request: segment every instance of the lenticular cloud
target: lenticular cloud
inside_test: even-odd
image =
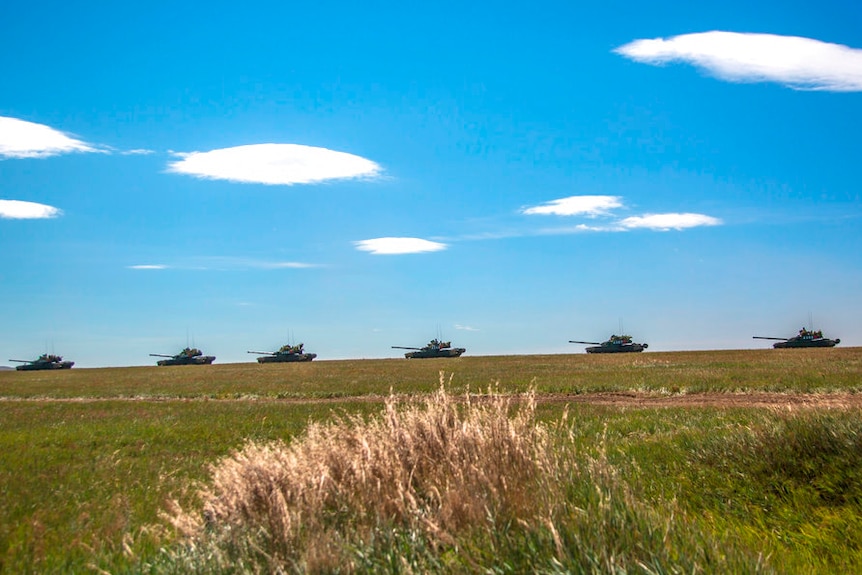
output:
[[[688,63],[701,68],[721,79],[734,82],[776,82],[798,90],[836,91],[841,92],[862,91],[862,50],[802,37],[761,34],[712,31],[703,33],[681,35],[669,38],[641,39],[617,48],[615,52],[635,61],[655,65],[677,62]]]
[[[565,216],[580,215],[595,216],[607,214],[611,210],[622,206],[621,198],[614,196],[586,195],[582,196],[574,196],[553,200],[540,205],[523,209],[522,213],[526,215],[558,215]]]
[[[169,171],[209,179],[218,179],[238,182],[277,185],[310,184],[335,179],[370,178],[380,174],[381,167],[374,162],[358,156],[323,148],[292,144],[256,144],[214,150],[207,152],[195,152],[180,155],[182,159],[168,164]]]
[[[354,242],[357,249],[361,251],[365,251],[375,255],[392,255],[431,252],[444,250],[448,247],[446,244],[427,240],[419,238],[403,237],[385,237],[358,241]]]
[[[15,200],[0,200],[0,218],[5,219],[47,219],[54,218],[62,214],[61,210],[55,207],[39,203]]]
[[[659,231],[678,230],[702,226],[713,226],[722,224],[720,219],[701,214],[691,213],[667,213],[663,214],[649,214],[641,216],[635,216],[623,219],[618,224],[624,229],[650,229]]]
[[[61,132],[43,124],[34,123],[10,117],[0,117],[0,158],[39,158],[74,152],[97,152],[98,150],[82,141],[70,137]]]

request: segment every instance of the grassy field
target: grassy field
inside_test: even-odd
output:
[[[390,392],[422,401],[439,388],[441,369],[452,393],[484,392],[494,385],[501,395],[536,390],[535,425],[554,424],[566,414],[567,451],[578,455],[566,469],[597,469],[596,473],[570,474],[615,494],[619,515],[598,516],[595,525],[578,518],[577,509],[606,509],[588,493],[600,492],[572,480],[561,499],[570,502],[552,511],[556,523],[521,521],[486,532],[475,528],[455,543],[424,539],[412,532],[409,546],[397,527],[376,534],[375,544],[363,549],[352,543],[355,570],[387,572],[521,570],[591,572],[577,557],[609,557],[628,562],[628,572],[661,572],[692,565],[708,572],[735,570],[791,572],[860,572],[862,566],[862,411],[858,407],[789,409],[756,409],[737,402],[731,407],[643,407],[637,397],[770,392],[821,397],[858,393],[862,384],[862,348],[839,348],[827,350],[777,350],[545,356],[465,357],[455,360],[363,360],[274,365],[232,364],[197,367],[76,369],[54,372],[0,372],[0,572],[144,572],[223,571],[224,564],[190,563],[168,518],[173,499],[192,514],[200,503],[199,485],[209,485],[218,462],[248,444],[302,438],[310,422],[328,422],[338,415],[357,414],[366,420],[380,413]],[[592,405],[589,395],[600,392],[634,393],[634,400],[618,406]],[[624,531],[644,535],[640,542],[608,537],[621,520],[633,521]],[[588,399],[566,407],[565,394]],[[563,401],[542,402],[546,394],[563,394]],[[652,551],[642,556],[629,552],[639,546]]]
[[[206,398],[213,399],[246,398],[347,398],[370,395],[384,396],[390,393],[426,393],[437,389],[440,369],[453,373],[452,390],[457,392],[486,390],[489,385],[499,384],[502,392],[522,392],[532,387],[539,393],[588,393],[600,391],[713,392],[766,391],[825,392],[862,390],[862,352],[856,348],[720,351],[599,355],[555,355],[482,357],[413,361],[398,359],[329,361],[289,364],[264,364],[250,363],[162,368],[148,367],[77,369],[48,372],[0,372],[0,398]]]

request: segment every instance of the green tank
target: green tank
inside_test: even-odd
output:
[[[614,353],[641,352],[649,347],[647,343],[636,343],[632,341],[632,337],[628,335],[612,335],[606,342],[593,342],[569,340],[569,343],[587,344],[595,347],[587,347],[585,351],[588,353]]]
[[[803,327],[796,336],[789,338],[779,338],[773,337],[753,336],[754,339],[777,340],[772,346],[777,349],[788,348],[812,348],[833,347],[840,343],[840,339],[834,339],[825,338],[821,330],[808,330]]]
[[[306,353],[304,350],[304,343],[296,345],[283,345],[278,351],[270,352],[249,351],[246,353],[262,355],[256,359],[260,364],[269,363],[304,362],[311,361],[318,356],[314,353]]]
[[[61,356],[50,354],[43,354],[33,361],[25,360],[20,360],[10,359],[9,361],[23,364],[14,368],[19,371],[44,370],[69,369],[74,365],[74,361],[64,361]]]
[[[393,349],[400,349],[415,350],[410,352],[405,353],[405,358],[414,358],[418,359],[425,358],[455,358],[459,357],[466,352],[466,348],[451,348],[451,342],[444,342],[435,338],[422,348],[397,346],[392,346]]]
[[[174,356],[162,354],[148,354],[154,357],[163,357],[167,359],[157,361],[158,366],[193,365],[208,365],[213,363],[215,356],[205,356],[199,349],[187,347],[178,354]]]

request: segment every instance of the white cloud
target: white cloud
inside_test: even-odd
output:
[[[689,213],[668,213],[664,214],[648,214],[641,216],[636,216],[623,219],[618,224],[625,229],[635,229],[642,228],[656,230],[660,231],[677,230],[702,226],[715,226],[723,223],[720,219],[701,214]]]
[[[471,332],[480,331],[478,328],[474,328],[474,327],[457,324],[455,324],[454,327],[456,330],[471,331]]]
[[[43,219],[54,218],[62,215],[62,210],[55,207],[43,204],[31,202],[15,200],[0,200],[0,218],[5,219]]]
[[[552,215],[567,216],[578,215],[595,216],[607,214],[609,210],[622,207],[621,198],[617,196],[587,195],[583,196],[574,196],[553,200],[537,206],[522,209],[523,214],[532,215],[536,214],[543,215]]]
[[[636,61],[656,65],[677,62],[689,63],[705,70],[721,79],[734,82],[777,82],[797,90],[850,91],[862,91],[862,50],[802,37],[716,31],[675,36],[670,38],[641,39],[617,48],[615,52]]]
[[[182,159],[168,164],[168,171],[209,179],[220,179],[228,181],[277,185],[310,184],[335,179],[368,178],[379,175],[382,169],[373,161],[354,155],[323,148],[292,144],[254,144],[179,155]]]
[[[155,153],[155,150],[143,149],[133,149],[120,152],[123,155],[150,155]]]
[[[140,265],[136,265],[128,266],[128,269],[143,270],[161,270],[169,268],[165,265],[147,264]]]
[[[14,118],[0,116],[0,158],[39,158],[74,152],[98,152],[99,150],[82,141],[72,138],[57,130],[45,125],[30,122]]]
[[[366,251],[376,255],[412,254],[413,253],[434,252],[444,250],[448,247],[447,244],[417,238],[401,237],[384,237],[353,242],[357,249],[361,251]]]

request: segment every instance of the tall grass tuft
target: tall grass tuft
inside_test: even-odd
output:
[[[454,396],[445,391],[441,375],[441,388],[421,403],[403,403],[391,395],[378,417],[342,416],[326,424],[311,424],[305,435],[290,444],[250,442],[213,466],[211,482],[199,490],[200,507],[189,511],[176,506],[169,520],[185,535],[185,544],[175,549],[162,570],[209,572],[369,572],[392,573],[454,572],[571,572],[575,573],[756,572],[762,569],[756,557],[750,559],[728,542],[719,543],[687,526],[684,517],[643,504],[603,454],[579,453],[564,426],[537,423],[533,394],[522,395],[515,406],[501,394]]]

